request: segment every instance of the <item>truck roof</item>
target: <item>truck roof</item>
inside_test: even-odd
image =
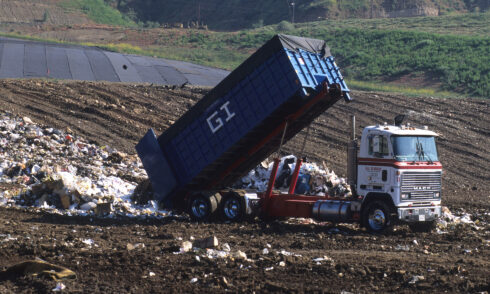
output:
[[[423,136],[439,136],[438,134],[425,128],[423,129],[405,125],[398,126],[390,125],[377,125],[375,126],[369,126],[365,128],[366,133],[367,132],[376,131],[384,133],[391,135],[397,135],[408,136],[412,135]]]

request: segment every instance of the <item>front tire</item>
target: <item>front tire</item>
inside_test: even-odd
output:
[[[362,219],[364,225],[369,232],[376,233],[385,233],[391,231],[393,225],[393,221],[391,215],[391,211],[388,205],[381,201],[375,201],[370,203],[369,203],[363,212]]]

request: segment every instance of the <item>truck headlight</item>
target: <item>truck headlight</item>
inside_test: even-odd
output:
[[[434,192],[434,198],[440,198],[440,192]]]
[[[401,199],[406,199],[410,198],[410,193],[402,193],[401,195]]]

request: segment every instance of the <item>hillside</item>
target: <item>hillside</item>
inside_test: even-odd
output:
[[[31,0],[3,0],[0,18],[8,21],[0,23],[0,31],[17,33],[10,36],[28,35],[57,41],[81,43],[100,46],[110,50],[186,61],[231,70],[237,66],[274,34],[283,33],[323,39],[327,41],[344,74],[354,88],[399,91],[414,94],[456,96],[447,91],[473,96],[490,97],[490,11],[438,16],[365,19],[331,19],[294,24],[285,21],[251,30],[243,30],[236,32],[222,32],[192,28],[146,28],[161,25],[150,21],[138,21],[134,10],[128,8],[132,1],[109,1],[113,8],[102,0],[51,0],[47,1]],[[485,10],[485,1],[461,2],[458,7],[464,10]],[[180,6],[163,1],[153,7],[167,3],[169,11],[185,13],[187,1],[179,2]],[[226,11],[225,6],[235,4],[236,13],[242,13],[240,1],[234,1],[221,5],[220,13]],[[309,4],[328,5],[329,1],[319,1]],[[184,27],[183,23],[166,23],[171,26]],[[116,10],[117,7],[128,10],[125,15]],[[35,13],[31,12],[28,3],[37,8]],[[300,18],[302,1],[296,9]],[[228,17],[224,15],[218,18],[224,22]],[[406,0],[403,8],[413,2]],[[69,16],[70,21],[64,21],[65,14]],[[336,1],[338,7],[343,7],[340,1]],[[412,3],[423,5],[423,1]],[[280,9],[274,9],[276,13],[280,14]],[[135,18],[137,23],[128,18]]]
[[[336,0],[305,0],[301,1],[287,0],[272,0],[268,1],[250,0],[236,0],[230,1],[208,0],[197,1],[193,0],[166,0],[160,1],[138,0],[105,0],[121,11],[143,22],[154,22],[167,25],[188,27],[202,24],[207,26],[211,29],[228,31],[246,28],[258,27],[278,23],[285,20],[292,22],[309,22],[324,19],[366,18],[384,18],[426,16],[436,16],[455,12],[486,11],[490,5],[487,0],[358,0],[354,1]]]

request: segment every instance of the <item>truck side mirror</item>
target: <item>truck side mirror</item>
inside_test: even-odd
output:
[[[373,138],[373,152],[376,153],[380,153],[380,137],[379,135],[375,135]]]

